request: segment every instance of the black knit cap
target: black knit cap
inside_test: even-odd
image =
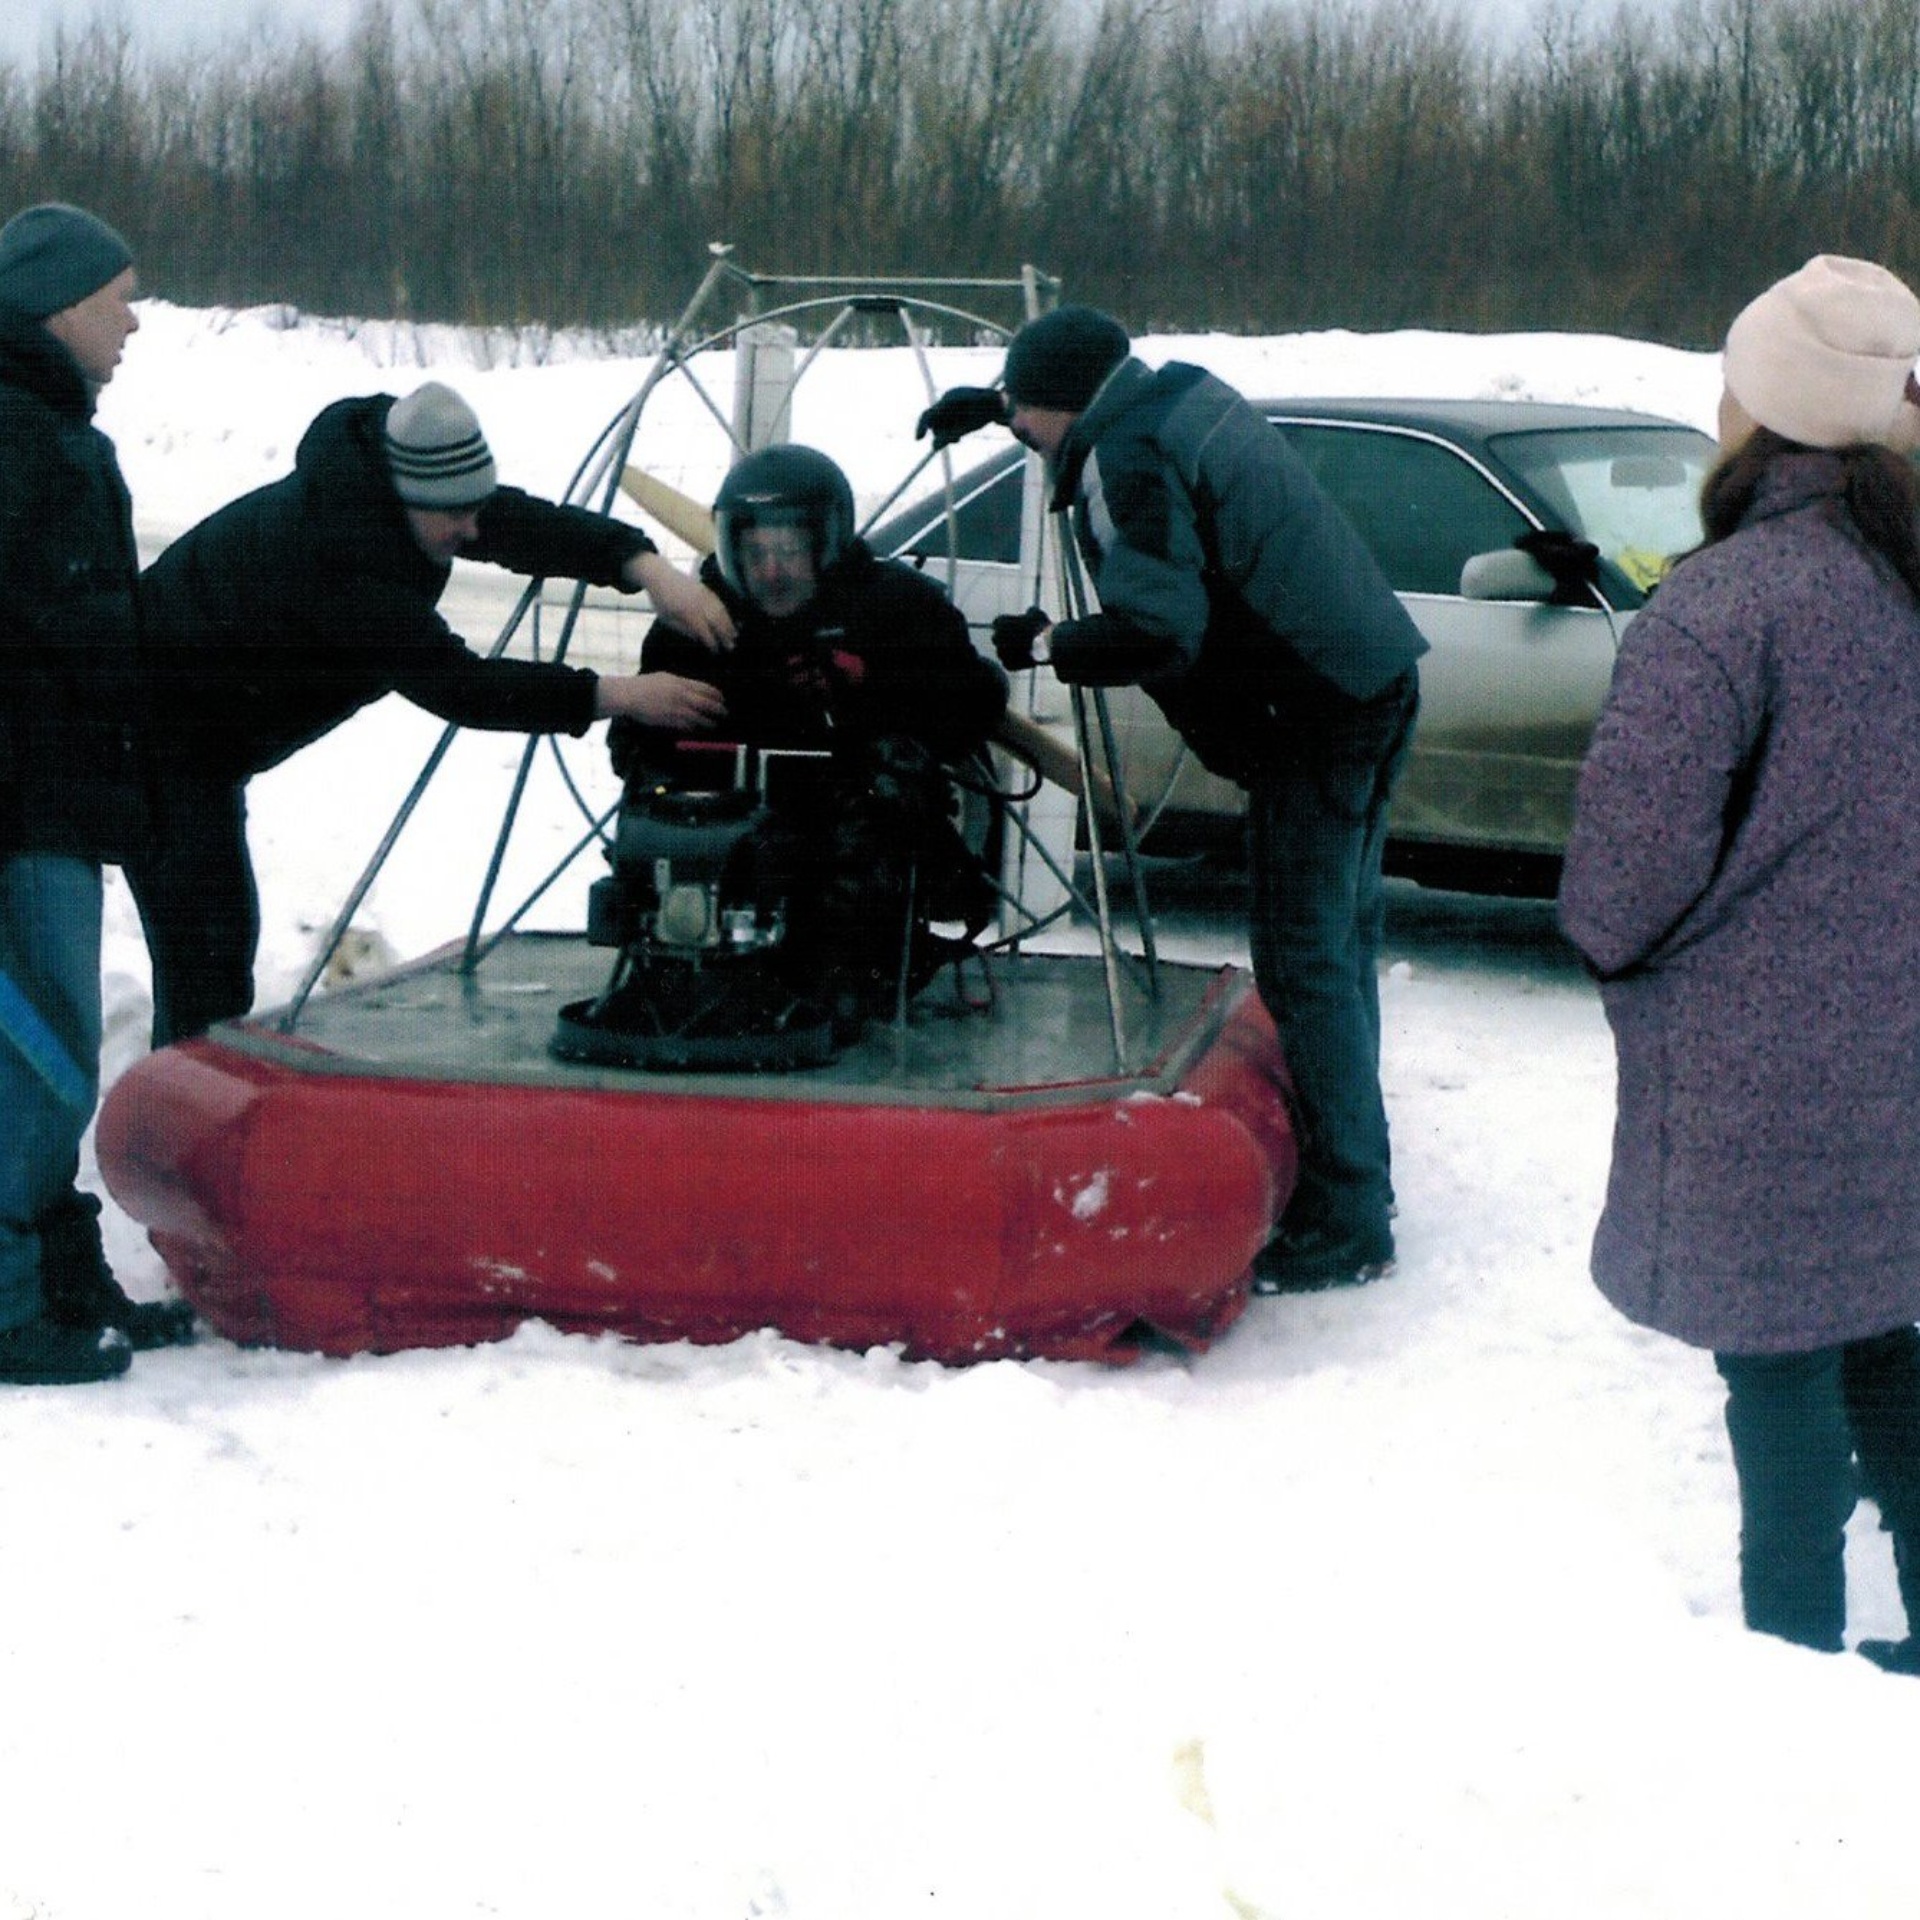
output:
[[[1062,306],[1025,324],[1014,335],[1007,354],[1002,383],[1010,400],[1015,404],[1079,413],[1089,404],[1109,374],[1130,352],[1130,337],[1113,317],[1089,306]]]
[[[26,209],[0,227],[0,303],[39,321],[75,305],[117,278],[133,261],[128,244],[113,228],[93,214],[71,205],[49,202]]]

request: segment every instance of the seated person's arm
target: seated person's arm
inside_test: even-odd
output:
[[[975,651],[964,615],[934,584],[911,574],[893,583],[900,598],[888,603],[875,623],[874,644],[859,664],[860,679],[842,695],[848,717],[871,734],[906,734],[920,740],[944,759],[961,757],[986,741],[1006,708],[1008,680],[998,664]]]

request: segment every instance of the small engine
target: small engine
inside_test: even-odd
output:
[[[781,943],[785,932],[785,899],[762,870],[772,815],[753,793],[740,790],[713,792],[655,788],[630,797],[620,810],[611,855],[612,873],[595,884],[589,898],[587,936],[591,944],[627,948],[638,946],[689,959],[704,955],[760,953]]]
[[[561,1059],[666,1071],[759,1071],[825,1064],[835,1053],[832,1020],[819,1001],[796,988],[786,950],[791,875],[774,811],[750,788],[708,789],[662,785],[631,790],[618,813],[610,854],[611,871],[589,891],[587,938],[591,944],[618,949],[610,983],[600,996],[563,1007],[549,1050]]]

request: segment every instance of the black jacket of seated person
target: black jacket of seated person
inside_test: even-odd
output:
[[[1006,708],[1007,676],[973,647],[965,618],[939,586],[902,562],[878,560],[858,540],[823,573],[816,594],[796,614],[770,618],[737,593],[710,559],[701,574],[734,615],[738,638],[732,651],[717,655],[664,623],[649,633],[640,668],[702,679],[721,688],[728,704],[724,737],[754,747],[825,750],[834,756],[825,794],[795,819],[783,851],[800,876],[791,920],[793,949],[814,983],[851,988],[878,1009],[890,996],[902,937],[907,862],[918,862],[913,886],[922,917],[980,923],[991,913],[992,891],[951,825],[951,768],[984,745]],[[676,735],[618,718],[608,728],[614,767],[629,785],[675,777]]]
[[[640,670],[671,672],[717,685],[728,700],[727,737],[753,746],[847,750],[887,735],[907,735],[950,764],[985,744],[1005,709],[1008,683],[999,665],[975,651],[964,616],[938,585],[901,561],[879,561],[857,540],[822,576],[818,590],[799,612],[777,619],[760,611],[724,580],[716,560],[705,561],[700,577],[728,605],[738,634],[733,651],[718,655],[665,623],[655,625],[646,642]],[[671,751],[676,737],[628,719],[610,722],[608,738],[616,772],[629,779]]]
[[[293,474],[232,501],[173,542],[141,577],[142,608],[158,681],[155,734],[160,764],[160,850],[127,865],[154,964],[155,1046],[193,1036],[251,1008],[260,913],[246,835],[245,783],[390,692],[463,727],[582,735],[594,721],[596,674],[552,662],[485,658],[471,651],[435,609],[452,571],[415,542],[388,473],[382,437],[392,395],[343,399],[321,411],[299,442]],[[632,526],[500,486],[478,511],[479,538],[466,556],[518,572],[620,587],[624,565],[654,544]]]

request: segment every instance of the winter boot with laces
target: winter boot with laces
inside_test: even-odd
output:
[[[194,1314],[189,1304],[176,1298],[152,1302],[133,1302],[115,1279],[106,1261],[99,1228],[100,1202],[94,1195],[75,1191],[40,1221],[41,1276],[47,1319],[59,1327],[84,1332],[118,1331],[132,1349],[141,1351],[190,1343],[194,1337]]]

